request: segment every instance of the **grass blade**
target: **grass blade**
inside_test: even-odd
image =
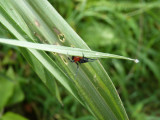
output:
[[[6,44],[13,45],[21,47],[30,48],[40,50],[52,52],[56,52],[57,53],[69,55],[76,56],[81,56],[85,55],[83,56],[88,57],[104,58],[110,58],[123,59],[135,61],[137,64],[138,60],[137,59],[133,59],[121,56],[105,53],[98,52],[84,49],[77,48],[73,48],[64,46],[51,45],[43,44],[34,43],[22,41],[14,40],[6,39],[2,39],[1,37],[0,42],[1,43]]]

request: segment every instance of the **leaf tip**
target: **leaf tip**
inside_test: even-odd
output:
[[[134,60],[135,63],[139,63],[139,60],[137,59]]]

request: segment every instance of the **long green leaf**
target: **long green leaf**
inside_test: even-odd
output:
[[[41,44],[28,42],[15,40],[5,39],[0,38],[0,43],[12,45],[21,47],[30,48],[46,51],[59,53],[62,54],[77,56],[81,56],[85,55],[83,56],[88,57],[104,58],[109,58],[124,59],[131,60],[137,62],[139,61],[137,59],[133,59],[121,56],[105,53],[99,52],[83,49],[78,48],[74,48],[63,46],[51,45]]]

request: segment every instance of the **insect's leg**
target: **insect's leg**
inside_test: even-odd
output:
[[[77,71],[79,68],[79,66],[78,62],[76,62],[77,66]]]
[[[67,57],[70,62],[74,62],[74,60],[72,60],[69,56],[67,52]]]
[[[74,62],[75,61],[69,58],[71,57],[67,57],[70,62]]]
[[[78,62],[76,62],[77,68],[75,76],[77,76],[78,70],[79,70],[79,66]]]

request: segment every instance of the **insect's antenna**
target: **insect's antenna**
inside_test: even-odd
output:
[[[84,55],[82,51],[82,53],[84,59]]]

